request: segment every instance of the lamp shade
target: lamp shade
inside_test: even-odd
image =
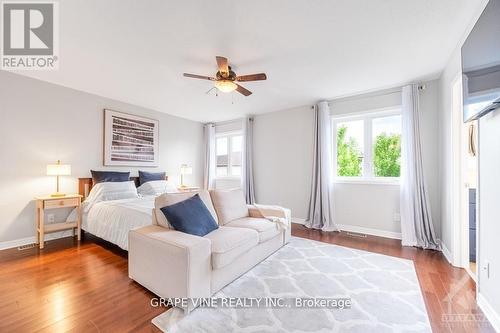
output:
[[[184,164],[185,165],[181,165],[180,173],[183,175],[187,175],[192,174],[192,167],[189,166]]]
[[[51,164],[47,165],[47,175],[56,176],[72,175],[71,174],[71,165],[65,164],[60,164],[59,160],[57,164]]]
[[[237,86],[233,81],[229,80],[217,80],[219,81],[215,81],[215,87],[219,90],[223,92],[231,92],[238,88],[237,87]]]

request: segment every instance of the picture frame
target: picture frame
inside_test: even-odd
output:
[[[104,109],[104,159],[103,164],[106,166],[125,166],[148,167],[157,167],[159,164],[159,121],[157,120],[112,110],[108,109]]]

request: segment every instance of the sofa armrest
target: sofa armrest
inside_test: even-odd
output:
[[[175,297],[182,298],[211,297],[211,243],[209,239],[184,233],[154,225],[150,225],[129,231],[129,277],[142,285],[159,296],[165,298],[171,298]]]
[[[248,205],[249,216],[259,218],[265,218],[265,216],[271,216],[275,217],[284,218],[289,226],[284,231],[284,244],[289,243],[291,236],[291,210],[287,208],[282,207],[273,205],[260,205],[259,203],[258,208],[254,205]]]

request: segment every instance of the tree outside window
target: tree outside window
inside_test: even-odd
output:
[[[336,148],[335,162],[336,168],[336,176],[341,177],[365,179],[386,178],[398,178],[400,174],[401,150],[401,117],[398,111],[392,111],[389,113],[374,113],[363,116],[357,116],[350,118],[344,118],[334,121]]]
[[[373,164],[375,177],[400,177],[401,143],[401,115],[394,115],[396,116],[391,116],[375,118],[372,121],[372,129],[374,142],[373,145],[374,149]]]
[[[362,172],[362,161],[361,152],[357,140],[353,137],[346,137],[348,127],[345,125],[341,125],[337,130],[337,172],[338,176],[349,177],[357,176],[361,176]]]

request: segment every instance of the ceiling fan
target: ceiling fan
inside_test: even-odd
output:
[[[266,80],[267,78],[265,73],[254,74],[239,76],[238,77],[228,64],[228,59],[224,57],[220,56],[216,56],[216,61],[218,66],[218,70],[214,77],[199,75],[194,74],[184,73],[184,77],[199,79],[209,80],[214,82],[214,86],[219,90],[223,92],[231,92],[235,90],[245,96],[249,96],[253,93],[237,83],[238,82],[246,82],[255,81]]]

